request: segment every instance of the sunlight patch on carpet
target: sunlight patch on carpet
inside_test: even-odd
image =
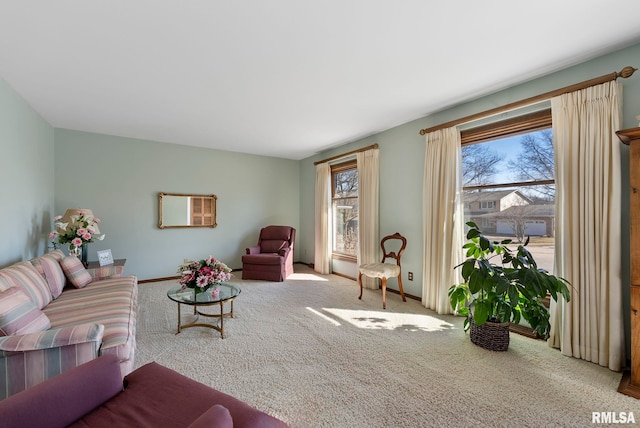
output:
[[[299,280],[318,281],[322,281],[327,282],[328,280],[329,279],[309,273],[293,273],[293,274],[288,275],[287,280]]]
[[[305,308],[314,314],[324,319],[337,326],[338,326],[342,325],[337,321],[331,318],[312,308],[308,307]]]
[[[323,310],[359,328],[368,329],[402,330],[405,331],[423,331],[432,332],[456,329],[456,326],[440,319],[428,315],[403,313],[342,309],[328,308],[323,308]]]

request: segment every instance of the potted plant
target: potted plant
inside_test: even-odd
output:
[[[467,317],[464,323],[464,331],[471,330],[470,335],[473,343],[491,350],[506,350],[509,342],[509,323],[519,323],[522,318],[527,321],[535,333],[545,339],[549,337],[550,326],[549,313],[543,301],[549,294],[556,302],[559,293],[569,302],[569,282],[564,279],[550,274],[545,270],[538,267],[532,255],[526,248],[529,242],[529,238],[514,251],[507,246],[512,240],[493,241],[486,237],[474,222],[468,222],[469,230],[467,234],[468,241],[463,247],[466,251],[466,260],[455,268],[461,268],[463,283],[449,287],[450,304],[456,313]]]

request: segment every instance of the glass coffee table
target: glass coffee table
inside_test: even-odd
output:
[[[181,285],[177,285],[168,290],[167,294],[168,298],[178,303],[178,329],[176,334],[180,333],[183,329],[193,327],[206,327],[214,329],[220,332],[222,338],[224,338],[224,318],[229,317],[234,318],[233,307],[233,301],[239,295],[241,291],[239,287],[233,284],[224,282],[217,285],[206,291],[197,294],[197,300],[194,298],[195,294],[193,289],[185,287]],[[188,305],[193,306],[194,322],[182,325],[181,309],[181,305]],[[220,309],[220,314],[212,314],[201,312],[198,307],[210,306],[219,305]],[[211,318],[215,318],[219,320],[219,325],[211,323],[199,322],[199,316]],[[224,312],[224,303],[230,303],[230,312]],[[216,288],[220,289],[217,296],[213,295],[212,292]]]

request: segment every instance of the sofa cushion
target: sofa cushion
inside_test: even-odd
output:
[[[38,272],[30,262],[22,262],[5,268],[0,271],[0,275],[9,281],[15,287],[22,289],[25,293],[38,308],[41,309],[48,305],[52,300],[52,296],[51,291],[45,280]]]
[[[223,406],[216,404],[210,408],[193,422],[189,426],[188,428],[233,428],[234,424],[229,410]]]
[[[34,267],[45,279],[51,292],[53,300],[61,294],[66,282],[66,278],[58,259],[48,254],[43,255],[43,256],[30,260],[31,263]]]
[[[74,287],[79,288],[84,287],[92,281],[92,278],[90,274],[85,268],[81,261],[77,257],[73,256],[66,256],[60,263],[63,271],[65,275],[69,281]]]
[[[278,253],[282,250],[288,247],[288,242],[281,240],[262,240],[260,244],[261,248],[261,252],[266,253]]]
[[[46,255],[53,258],[55,260],[59,262],[65,257],[65,254],[59,249],[55,249],[55,250],[48,252]]]
[[[242,256],[242,263],[252,265],[272,265],[281,266],[282,264],[283,257],[277,254],[273,253],[261,253],[263,254],[247,255]],[[242,269],[247,269],[244,265]]]
[[[16,287],[13,287],[0,292],[0,336],[4,336],[19,335],[47,330],[50,328],[50,322],[47,316],[39,309],[35,305],[26,295],[22,290]]]
[[[1,426],[6,428],[31,427],[62,427],[67,426],[110,399],[122,391],[122,381],[118,359],[113,356],[104,356],[69,370],[64,373],[0,401],[0,414],[2,418]]]
[[[135,321],[137,301],[137,280],[135,276],[129,276],[115,277],[93,282],[81,289],[67,288],[60,297],[47,306],[44,311],[51,321],[52,327],[63,327],[89,323],[96,323],[104,325],[104,332],[101,352],[117,354],[121,362],[131,359],[135,350]]]

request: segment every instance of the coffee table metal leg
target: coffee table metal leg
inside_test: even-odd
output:
[[[224,339],[224,317],[230,317],[234,318],[234,310],[233,305],[234,301],[232,298],[227,300],[213,303],[212,306],[218,303],[220,307],[220,314],[206,313],[198,311],[196,305],[194,305],[194,315],[196,320],[190,323],[183,324],[181,320],[181,304],[178,302],[178,330],[176,335],[184,329],[194,327],[206,327],[217,330],[221,334],[221,338]],[[219,318],[218,326],[210,323],[198,322],[198,318],[202,317]],[[230,312],[226,313],[224,311],[224,302],[230,302],[231,304]]]
[[[178,303],[178,328],[176,334],[180,333],[181,331],[181,305],[182,304]]]
[[[220,330],[221,338],[224,339],[224,324],[223,326],[224,320],[223,307],[223,303],[221,300],[220,305]]]

